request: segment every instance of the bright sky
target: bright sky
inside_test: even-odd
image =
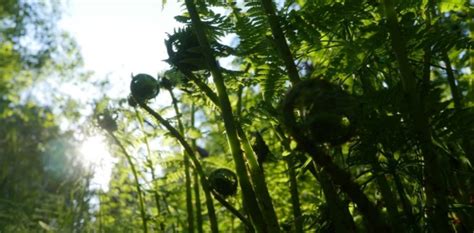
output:
[[[174,19],[182,9],[176,1],[169,1],[163,9],[161,0],[66,0],[66,13],[60,25],[66,30],[71,33],[78,43],[85,61],[85,68],[95,72],[95,77],[100,78],[108,75],[116,82],[126,83],[126,85],[119,85],[128,89],[128,85],[131,73],[148,73],[154,75],[168,67],[166,63],[162,61],[168,57],[163,43],[167,32],[172,32],[175,27],[179,26]],[[124,89],[118,87],[107,94],[114,95],[123,93]]]
[[[103,79],[108,76],[114,86],[104,94],[110,97],[125,98],[129,92],[130,73],[146,73],[155,76],[159,72],[168,68],[167,64],[161,60],[168,58],[164,44],[166,32],[171,33],[178,25],[174,19],[182,10],[181,4],[176,3],[176,1],[169,1],[163,9],[161,0],[65,0],[66,12],[59,25],[74,37],[79,44],[85,64],[85,69],[94,72],[93,80]],[[86,140],[81,149],[86,161],[95,168],[95,175],[92,181],[93,186],[107,190],[107,184],[110,179],[113,159],[107,151],[102,138],[98,136]]]

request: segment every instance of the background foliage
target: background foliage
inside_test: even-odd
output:
[[[170,35],[166,43],[171,67],[158,76],[159,95],[154,99],[137,101],[131,95],[119,100],[105,99],[97,104],[93,119],[100,120],[91,131],[98,130],[109,137],[111,150],[119,158],[107,192],[91,190],[88,183],[89,174],[74,158],[73,135],[58,128],[57,117],[49,109],[21,99],[19,93],[42,77],[80,66],[73,41],[54,27],[60,12],[54,3],[44,5],[10,0],[0,11],[2,30],[0,46],[0,147],[1,185],[0,208],[7,210],[0,217],[0,231],[11,232],[39,229],[58,231],[139,232],[246,232],[470,232],[474,227],[473,201],[474,123],[472,8],[469,1],[324,1],[262,1],[247,2],[184,1],[187,11],[175,18],[184,26]],[[239,178],[239,187],[236,195],[226,198],[207,188],[206,177],[217,168],[226,168],[236,172]],[[224,38],[232,38],[232,44],[223,44]],[[225,108],[226,98],[232,109]],[[100,203],[93,207],[91,200]],[[215,57],[221,65],[213,63]]]

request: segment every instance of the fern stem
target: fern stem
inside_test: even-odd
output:
[[[212,74],[217,91],[219,100],[219,104],[225,127],[228,140],[236,167],[237,175],[239,179],[245,202],[254,208],[249,210],[253,213],[258,205],[250,180],[248,179],[245,161],[240,148],[240,144],[231,107],[223,77],[218,64],[214,56],[213,55],[197,10],[193,0],[184,0],[192,21],[193,27],[204,55],[205,59]],[[271,200],[263,199],[260,200],[268,204],[269,202],[269,209],[261,209],[263,216],[267,220],[266,227],[265,223],[253,221],[254,223],[259,225],[258,229],[267,229],[271,232],[278,232],[280,231]],[[256,201],[257,205],[253,205]]]
[[[195,203],[196,219],[196,224],[197,228],[196,228],[198,233],[203,233],[203,226],[202,211],[201,207],[199,183],[199,178],[197,172],[193,172],[194,184]]]
[[[333,182],[329,179],[330,175],[325,172],[324,170],[320,171],[317,170],[318,166],[316,162],[313,160],[311,165],[309,165],[309,170],[312,174],[319,182],[325,197],[329,210],[331,219],[335,225],[335,232],[339,233],[342,232],[346,233],[355,232],[356,228],[351,215],[349,211],[340,198],[334,186]],[[291,152],[290,142],[289,138],[286,137],[281,127],[276,127],[275,130],[286,150]],[[302,211],[294,210],[295,226],[295,231],[300,231],[298,225],[302,225],[301,212]],[[293,209],[299,209],[299,201],[293,200],[294,199],[298,199],[298,192],[294,190],[290,187],[290,191],[292,196],[292,201]],[[297,152],[289,156],[288,165],[290,167],[290,163],[294,166],[295,161],[291,159],[304,159],[302,154],[298,155]],[[296,174],[292,174],[291,170],[289,170],[290,186],[293,178],[295,183],[294,185],[296,189],[297,186],[296,179]]]
[[[235,122],[239,136],[244,143],[244,148],[247,160],[249,163],[249,165],[251,172],[253,167],[256,172],[253,172],[253,177],[258,177],[257,179],[262,179],[263,173],[259,178],[257,173],[259,169],[259,167],[256,156],[251,148],[250,143],[246,137],[241,125],[237,120]],[[199,87],[206,95],[211,101],[215,105],[220,108],[219,100],[216,93],[212,89],[199,79],[194,76],[191,72],[184,70],[180,71],[185,75]],[[252,213],[251,214],[253,221],[259,224],[264,222],[264,218],[262,214],[259,209],[250,210],[245,207],[247,205],[244,205],[244,209],[246,209],[248,213]],[[256,202],[251,206],[256,206],[260,203]],[[244,203],[246,199],[244,194]],[[239,118],[240,114],[236,116]],[[250,228],[254,228],[251,225]],[[238,109],[240,105],[238,104]],[[239,109],[236,111],[239,112]],[[268,190],[264,192],[268,192]]]
[[[463,106],[461,94],[458,87],[456,83],[457,83],[448,54],[447,52],[443,52],[442,55],[442,59],[445,64],[447,77],[450,88],[453,101],[456,109],[460,110]]]
[[[288,72],[289,78],[293,85],[294,85],[300,81],[300,77],[299,76],[298,71],[294,62],[294,59],[290,49],[287,43],[283,32],[280,25],[279,20],[275,12],[276,12],[275,7],[272,0],[261,0],[262,6],[267,16],[270,25],[277,51],[279,52],[281,57],[283,60],[285,65]]]
[[[240,122],[236,122],[237,131],[239,137],[242,142],[242,146],[246,155],[247,160],[251,178],[253,182],[257,198],[260,206],[262,210],[263,217],[267,223],[271,223],[273,222],[272,226],[268,230],[273,233],[275,229],[274,227],[278,227],[278,223],[276,214],[273,207],[271,200],[272,200],[267,187],[263,170],[258,163],[258,160],[249,140],[243,130]]]
[[[154,197],[155,203],[157,210],[158,215],[161,215],[161,206],[159,202],[159,196],[157,190],[156,179],[155,170],[152,159],[151,158],[151,152],[149,144],[148,137],[146,136],[144,126],[143,119],[140,115],[138,110],[135,107],[135,115],[138,120],[140,129],[144,134],[144,142],[146,146],[147,151],[147,155],[146,160],[147,160],[146,165],[150,170],[152,180],[153,180],[152,184],[154,184],[152,186],[154,190]],[[159,222],[160,230],[164,231],[165,230],[165,226],[164,221],[160,220]]]
[[[192,192],[190,171],[189,156],[186,152],[183,155],[183,161],[185,169],[185,177],[186,199],[187,217],[188,227],[188,231],[189,233],[193,233],[195,228],[194,225],[194,215],[192,199]],[[174,94],[173,90],[170,88],[168,91],[172,100],[172,104],[174,109],[178,124],[178,128],[181,135],[184,135],[184,128],[183,124],[181,120],[181,114],[179,110],[178,101]]]
[[[212,190],[212,192],[215,198],[228,210],[235,216],[241,220],[245,225],[251,229],[253,228],[251,223],[236,209],[229,203],[219,194]]]
[[[405,218],[408,219],[408,223],[412,228],[411,230],[414,232],[420,232],[420,230],[417,225],[415,220],[415,216],[413,216],[413,211],[410,202],[407,197],[407,195],[403,186],[400,176],[397,171],[395,158],[394,158],[392,153],[386,153],[383,155],[385,155],[388,161],[390,167],[389,171],[393,177],[396,189],[400,200],[402,205],[403,211],[405,215]]]
[[[401,31],[398,22],[397,15],[394,4],[392,0],[383,0],[383,6],[388,24],[388,29],[390,34],[392,47],[398,61],[402,84],[403,89],[408,98],[411,112],[410,115],[413,119],[415,129],[418,135],[425,165],[424,168],[424,177],[426,185],[426,190],[428,221],[432,227],[434,232],[454,232],[449,223],[448,212],[447,190],[441,167],[439,155],[436,150],[432,142],[431,130],[429,124],[429,119],[423,111],[421,99],[417,94],[415,78],[409,64],[407,52],[404,40],[401,35]]]
[[[184,70],[180,70],[185,76],[196,84],[206,95],[216,106],[220,107],[219,100],[219,98],[215,92],[205,83],[200,79],[193,74],[192,72]]]
[[[212,232],[218,232],[217,223],[214,207],[212,201],[210,194],[212,193],[208,182],[201,164],[197,158],[191,146],[179,132],[167,121],[160,115],[144,103],[139,103],[142,108],[150,114],[162,125],[168,130],[171,135],[177,139],[191,159],[197,172],[200,177],[202,186],[207,200],[211,200],[211,201],[206,201],[208,209]],[[231,207],[231,205],[221,198],[215,196],[218,201],[232,213],[235,214],[235,209],[227,207]],[[243,221],[244,224],[249,223],[247,219]]]
[[[398,22],[396,12],[392,0],[384,0],[383,3],[384,7],[384,11],[387,18],[387,22],[390,34],[392,47],[399,65],[401,76],[401,81],[404,91],[409,95],[414,95],[416,86],[412,71],[411,70],[406,49],[404,42]]]
[[[203,223],[201,205],[200,199],[200,195],[199,178],[196,169],[193,169],[194,181],[194,185],[195,201],[197,232],[199,233],[203,233]],[[196,112],[194,103],[192,103],[191,110],[191,126],[194,127],[195,125],[195,114]],[[196,151],[196,140],[192,140],[192,143],[193,151]]]
[[[356,203],[358,208],[371,224],[372,229],[368,229],[372,232],[390,232],[390,230],[380,216],[379,212],[373,204],[362,191],[359,185],[353,181],[350,174],[342,169],[333,162],[326,149],[319,145],[316,145],[301,133],[299,128],[296,123],[296,119],[294,113],[296,97],[300,94],[302,88],[306,88],[306,86],[300,85],[304,83],[299,83],[286,96],[282,105],[282,112],[287,113],[282,115],[282,122],[286,127],[290,134],[304,151],[309,154],[316,164],[322,168],[331,178],[336,185],[340,185],[342,190]]]
[[[295,165],[294,160],[294,156],[292,155],[288,158],[287,162],[288,170],[289,182],[291,198],[292,207],[293,211],[294,225],[295,229],[295,233],[303,233],[303,226],[302,215],[300,205],[299,193],[298,190],[296,174],[294,166]]]
[[[349,211],[341,199],[340,199],[336,188],[330,178],[330,175],[321,168],[318,172],[315,164],[314,163],[316,177],[320,183],[326,201],[329,209],[329,213],[334,225],[335,231],[337,233],[352,233],[356,232],[356,228],[351,215]]]
[[[445,63],[448,82],[450,87],[452,97],[455,107],[457,111],[461,110],[464,106],[461,93],[456,83],[457,83],[452,67],[451,62],[447,53],[448,52],[443,52],[442,57],[444,63]],[[466,136],[462,140],[462,147],[466,154],[468,159],[472,165],[473,163],[474,165],[474,151],[472,147],[472,144]]]
[[[144,202],[139,182],[138,174],[135,167],[133,163],[130,155],[120,141],[114,134],[113,132],[107,130],[107,131],[112,138],[122,151],[122,152],[125,156],[130,166],[134,177],[137,194],[139,198],[139,204],[140,212],[142,220],[142,229],[144,233],[148,232],[146,215],[145,212]]]
[[[239,121],[235,121],[236,126],[239,137],[243,144],[243,146],[250,169],[251,179],[256,183],[255,188],[257,193],[259,193],[262,197],[259,199],[271,200],[264,178],[264,175],[257,161],[257,157],[252,149],[250,142],[246,136]],[[217,107],[221,107],[220,106],[217,95],[212,89],[199,79],[194,76],[191,72],[183,70],[184,71],[180,71],[187,76],[191,80],[203,90],[206,95]],[[254,222],[263,223],[264,217],[261,213],[254,211]],[[241,103],[238,103],[237,110],[238,114],[237,117],[240,118],[240,110]],[[269,205],[265,206],[261,206],[262,209],[268,209]],[[261,201],[263,202],[257,203],[260,205],[264,205],[265,201]],[[241,96],[239,93],[239,102],[241,102]]]
[[[196,157],[195,154],[190,145],[179,132],[179,131],[160,115],[144,103],[139,103],[140,107],[141,107],[155,118],[160,124],[164,126],[173,137],[177,139],[180,144],[181,144],[185,151],[193,162],[196,169],[198,173],[201,177],[201,184],[203,188],[205,195],[209,218],[212,232],[217,233],[218,229],[217,218],[215,214],[215,210],[210,193],[211,193],[204,171],[200,163]]]
[[[396,198],[387,180],[384,172],[381,167],[377,158],[377,154],[373,152],[370,156],[370,162],[373,170],[375,174],[375,182],[379,187],[383,201],[385,202],[390,221],[392,225],[396,232],[403,232],[402,222],[398,211]]]
[[[423,55],[423,63],[422,84],[422,96],[427,96],[427,95],[429,88],[431,72],[431,66],[432,52],[431,47],[432,46],[428,45],[423,49],[424,54]],[[427,7],[427,9],[425,9],[426,23],[426,29],[429,30],[432,28],[431,23],[431,15],[430,11],[432,2],[431,0],[428,0]]]

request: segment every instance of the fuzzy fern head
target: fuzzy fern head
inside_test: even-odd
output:
[[[173,34],[168,36],[168,38],[165,42],[169,58],[166,61],[171,65],[175,67],[189,71],[194,71],[201,70],[206,68],[204,57],[202,53],[196,36],[190,27],[186,27],[175,30]]]

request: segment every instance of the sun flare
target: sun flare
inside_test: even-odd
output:
[[[112,157],[109,151],[108,152],[108,147],[103,136],[96,135],[88,138],[83,142],[80,148],[81,159],[83,164],[87,167],[91,169],[93,173],[93,177],[91,181],[92,186],[99,188],[105,191],[108,189],[108,184],[110,180],[112,169],[116,159]]]

